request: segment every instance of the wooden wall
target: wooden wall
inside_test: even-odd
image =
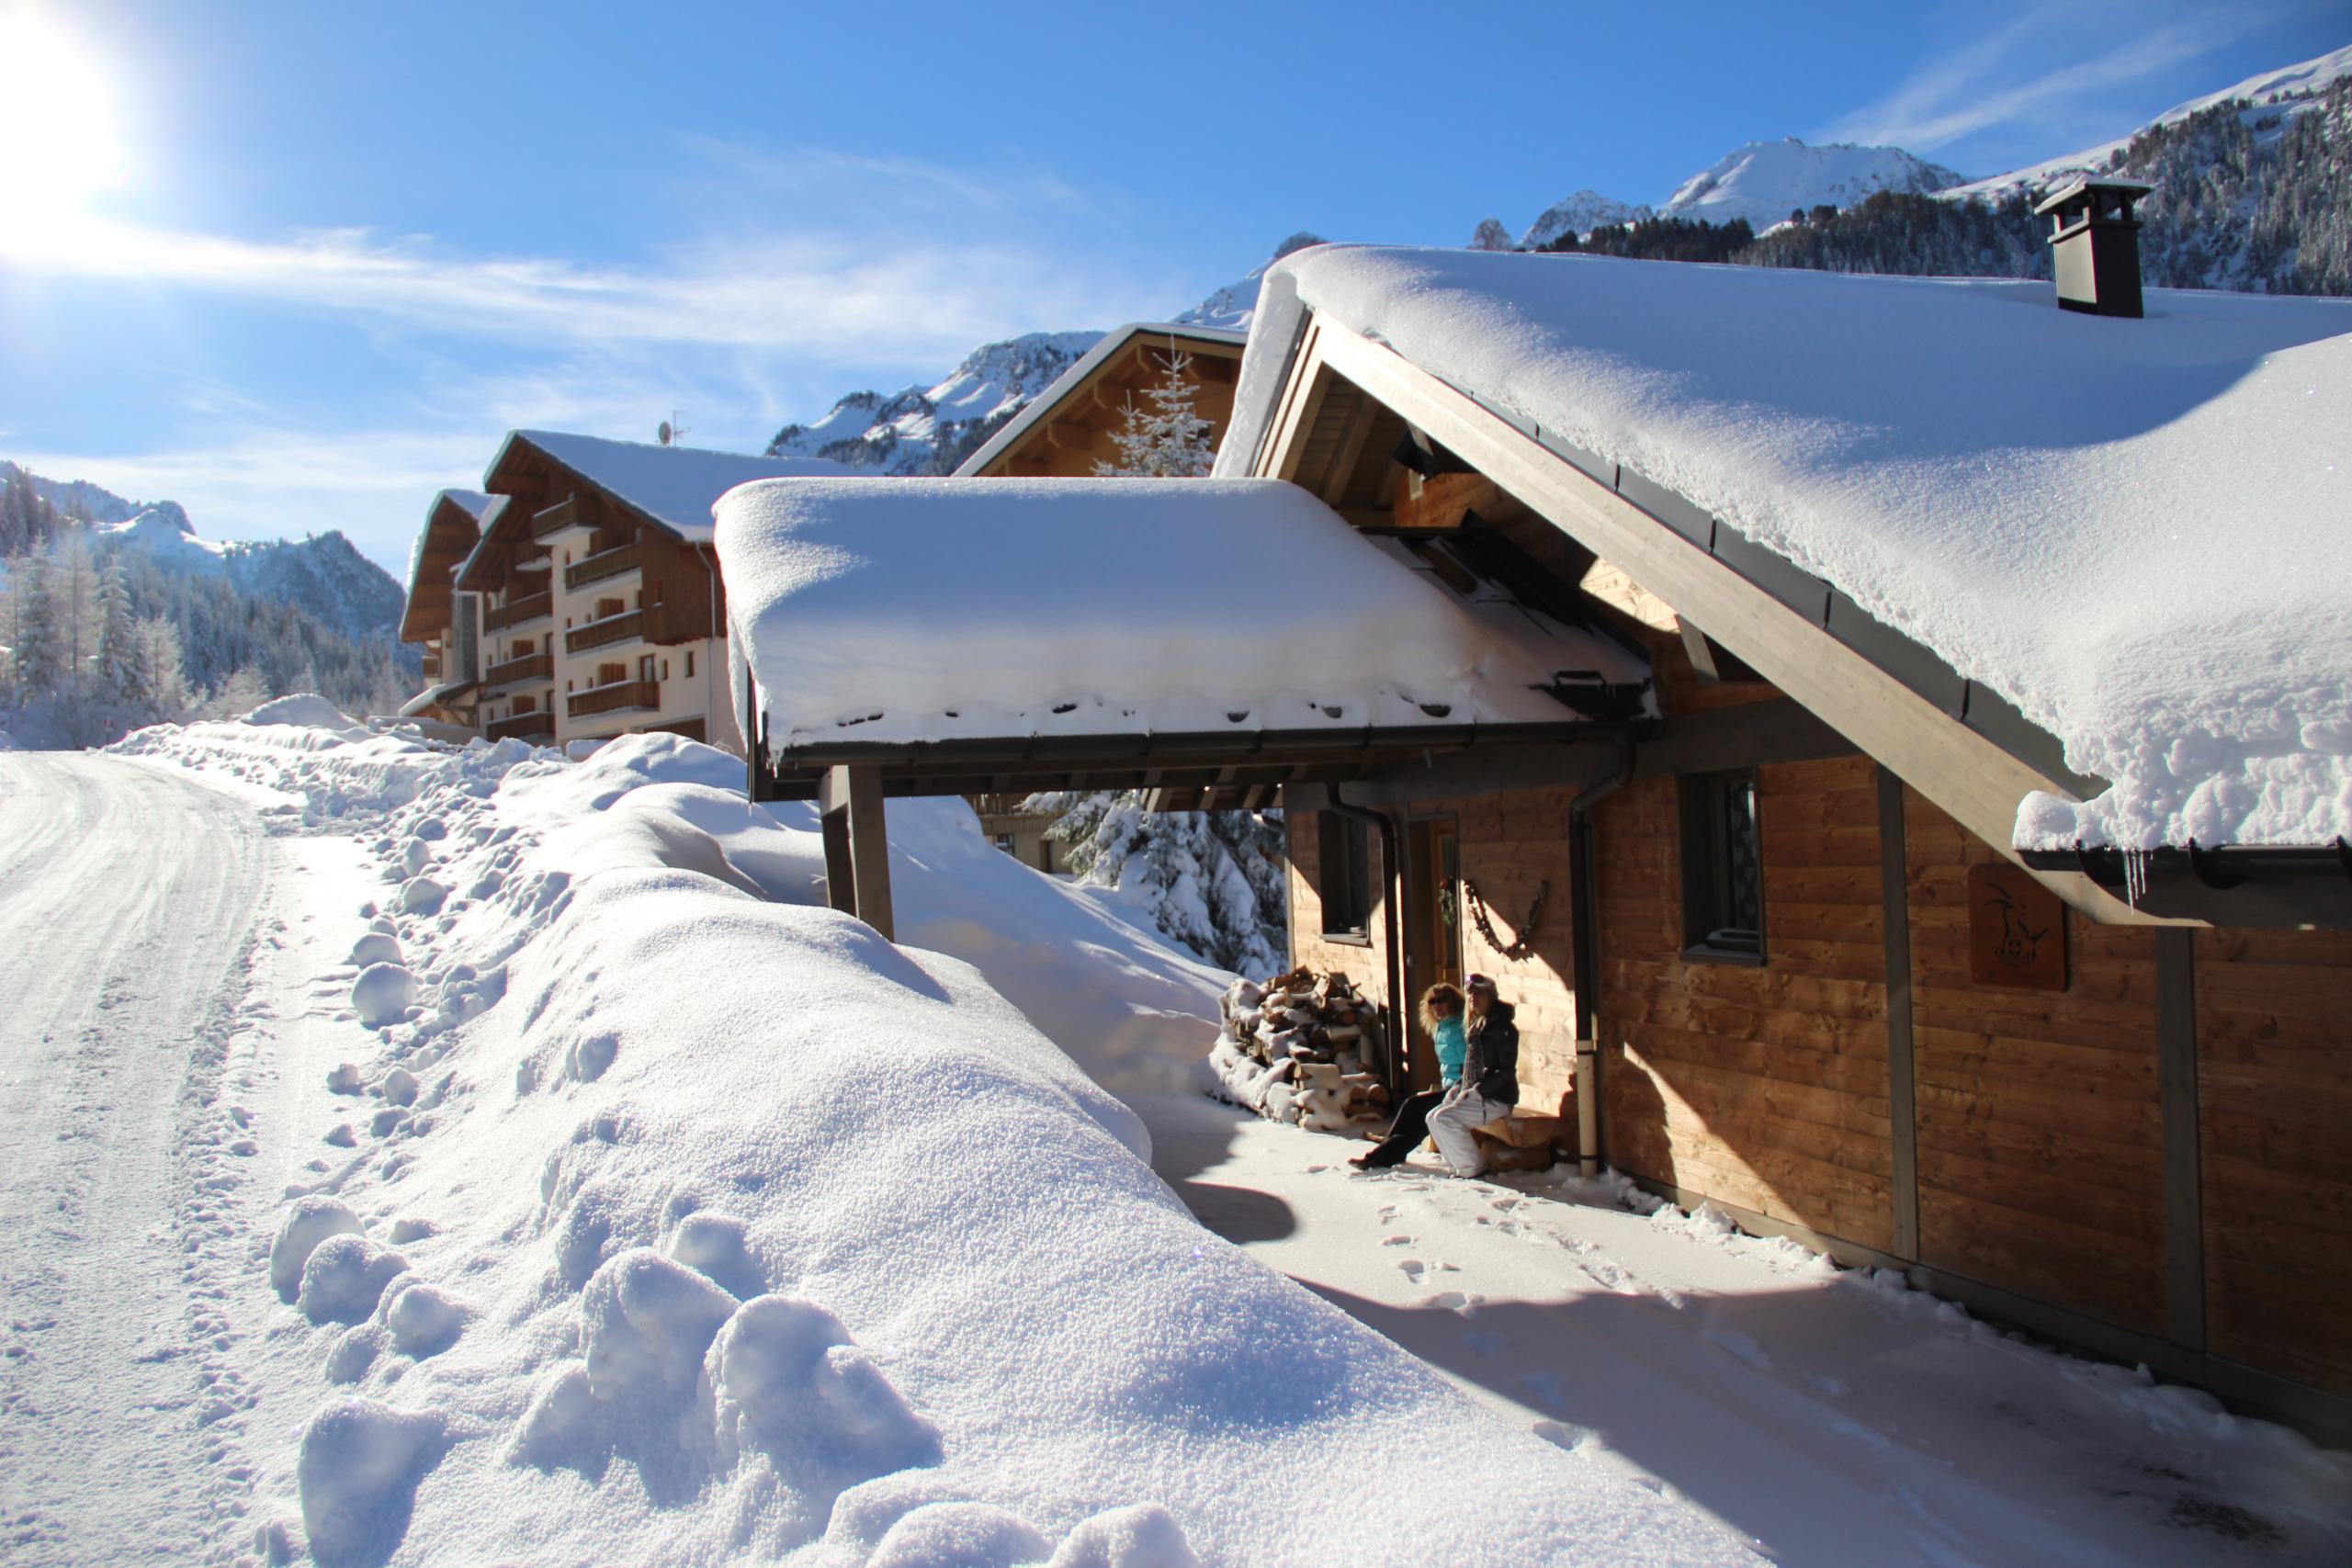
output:
[[[1396,1000],[1388,995],[1385,903],[1390,890],[1381,836],[1375,831],[1370,833],[1368,869],[1374,894],[1369,919],[1369,943],[1325,939],[1319,886],[1320,867],[1318,814],[1300,811],[1285,812],[1292,963],[1319,972],[1338,972],[1350,976],[1361,994],[1388,1007]]]
[[[1970,977],[1966,868],[1999,857],[1916,792],[1905,790],[1905,818],[1913,958],[1919,1195],[1919,1262],[2120,1325],[2157,1334],[2165,1329],[2163,1133],[2157,1067],[2155,932],[2149,927],[2098,926],[2069,912],[2070,986],[2062,993],[1976,985]]]
[[[1610,1163],[1630,1173],[1727,1201],[1777,1220],[1884,1250],[1892,1244],[1886,1004],[1874,770],[1866,761],[1851,758],[1759,769],[1758,812],[1764,873],[1765,964],[1684,960],[1676,780],[1657,777],[1629,784],[1596,809],[1604,1134]]]
[[[2352,932],[2201,931],[2195,941],[2208,1345],[2214,1354],[2352,1397]]]

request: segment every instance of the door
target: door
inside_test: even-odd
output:
[[[1406,963],[1408,1036],[1407,1087],[1414,1090],[1435,1088],[1440,1079],[1433,1044],[1419,1019],[1419,998],[1431,984],[1462,982],[1459,890],[1460,868],[1457,824],[1451,817],[1414,820],[1407,824]]]

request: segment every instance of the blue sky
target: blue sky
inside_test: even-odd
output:
[[[2110,139],[2182,99],[2352,41],[2352,0],[2042,4],[1770,5],[804,6],[776,4],[217,4],[208,0],[0,0],[0,28],[25,23],[88,67],[39,72],[54,97],[0,152],[0,446],[41,472],[185,503],[209,537],[268,536],[337,527],[397,571],[433,489],[476,479],[505,428],[528,423],[642,439],[676,409],[696,444],[756,450],[781,423],[820,415],[844,391],[934,380],[981,340],[1172,313],[1250,268],[1285,234],[1458,245],[1489,214],[1514,230],[1577,187],[1652,202],[1742,141],[1778,137],[1889,142],[1979,175]]]

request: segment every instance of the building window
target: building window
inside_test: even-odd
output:
[[[655,681],[655,656],[648,654],[639,656],[638,673],[638,680],[642,682],[650,682]]]
[[[685,678],[692,679],[695,674],[695,652],[692,649],[684,652],[684,674]]]
[[[991,842],[999,849],[1009,855],[1017,852],[1013,836],[1009,833],[1000,833],[991,836]]]
[[[1328,810],[1317,814],[1319,862],[1318,889],[1322,908],[1322,931],[1326,937],[1367,941],[1372,903],[1369,830],[1365,823]]]
[[[1758,782],[1752,770],[1684,776],[1679,780],[1685,955],[1695,959],[1762,963],[1764,927]]]
[[[597,666],[596,683],[601,686],[622,682],[628,679],[627,667],[619,662],[601,663]]]

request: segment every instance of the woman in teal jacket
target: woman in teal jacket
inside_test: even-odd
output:
[[[1427,1136],[1427,1119],[1460,1081],[1467,1054],[1464,991],[1450,984],[1440,983],[1426,989],[1420,1000],[1420,1021],[1434,1043],[1441,1074],[1441,1087],[1408,1097],[1399,1107],[1387,1136],[1374,1148],[1349,1162],[1358,1169],[1385,1168],[1401,1163]]]

